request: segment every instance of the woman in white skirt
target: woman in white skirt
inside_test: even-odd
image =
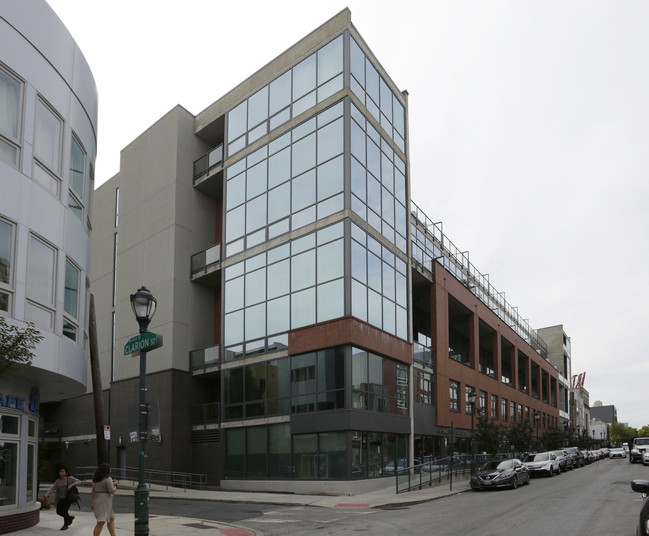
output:
[[[93,478],[91,497],[91,509],[94,513],[97,523],[93,531],[94,536],[99,536],[103,528],[104,523],[106,523],[110,536],[116,536],[114,527],[115,515],[113,511],[113,496],[116,491],[116,485],[110,475],[112,470],[108,464],[101,464],[96,471]]]

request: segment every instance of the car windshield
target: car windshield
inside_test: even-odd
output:
[[[557,450],[558,451],[553,451],[553,452],[555,455],[560,457],[565,455],[563,451]]]
[[[532,462],[547,461],[549,458],[549,453],[545,452],[546,453],[532,454],[527,455],[524,461],[527,462]]]
[[[641,439],[636,439],[634,443],[636,444],[634,445],[649,445],[649,438],[643,438]]]
[[[486,462],[482,467],[482,470],[488,470],[486,471],[501,469],[508,469],[513,466],[513,462],[510,460],[495,460]]]

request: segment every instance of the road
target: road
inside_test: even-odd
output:
[[[630,481],[635,478],[649,478],[649,468],[620,459],[606,460],[550,478],[534,478],[529,486],[522,486],[515,490],[492,490],[480,492],[468,492],[421,504],[387,509],[349,508],[287,507],[262,504],[240,504],[178,500],[151,500],[150,515],[174,515],[222,521],[246,527],[263,536],[312,536],[317,529],[319,536],[369,533],[373,536],[406,536],[415,535],[454,536],[461,534],[488,536],[548,536],[630,536],[634,535],[642,497],[631,490]],[[132,512],[132,498],[116,497],[116,512]]]

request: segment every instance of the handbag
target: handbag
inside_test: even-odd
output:
[[[66,494],[66,498],[70,505],[76,503],[79,509],[80,509],[80,494],[78,489],[77,486],[73,486],[68,489]]]

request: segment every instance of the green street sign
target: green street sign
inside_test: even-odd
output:
[[[126,356],[130,354],[136,354],[140,352],[146,352],[161,347],[163,344],[163,340],[162,336],[151,332],[145,332],[133,337],[127,342],[124,348],[124,355]]]

